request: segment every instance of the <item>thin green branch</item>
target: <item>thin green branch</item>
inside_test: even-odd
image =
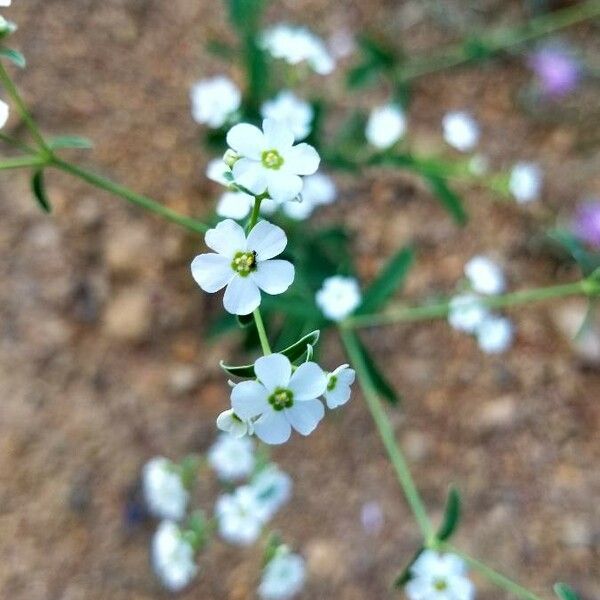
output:
[[[422,535],[426,543],[434,543],[435,534],[424,505],[412,477],[406,460],[395,438],[394,431],[370,376],[357,340],[353,332],[340,328],[340,335],[350,360],[356,371],[366,402],[385,448],[394,468],[408,504],[412,511]]]

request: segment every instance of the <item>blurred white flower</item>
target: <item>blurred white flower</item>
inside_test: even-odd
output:
[[[231,183],[233,176],[231,173],[231,169],[226,165],[222,158],[216,158],[209,161],[205,172],[207,177],[213,181],[222,185],[227,186]],[[229,179],[225,176],[230,173],[231,179]]]
[[[224,494],[219,497],[215,506],[215,515],[218,522],[218,529],[222,538],[232,544],[245,546],[254,543],[260,535],[264,524],[264,515],[260,504],[257,500],[255,492],[248,484],[237,488],[232,494]]]
[[[0,101],[0,129],[2,129],[6,124],[8,120],[9,116],[9,105],[5,102],[1,100]]]
[[[354,382],[355,378],[355,371],[350,368],[348,364],[343,364],[327,375],[327,387],[324,395],[328,408],[333,409],[347,403],[350,398],[351,392],[351,386]]]
[[[287,600],[292,598],[300,592],[303,588],[306,576],[306,572],[305,563],[302,557],[297,554],[291,553],[286,547],[282,546],[277,551],[274,557],[265,567],[258,590],[258,594],[261,600]]]
[[[509,191],[520,204],[531,202],[539,198],[541,191],[543,177],[541,168],[536,163],[518,162],[511,171],[509,182]]]
[[[476,121],[469,113],[461,111],[447,113],[443,118],[442,123],[444,139],[450,145],[463,152],[467,152],[473,149],[477,145],[480,135],[479,127]]]
[[[249,314],[260,305],[260,290],[270,294],[280,294],[288,289],[294,278],[294,267],[289,261],[272,259],[283,251],[287,243],[287,237],[282,229],[265,221],[258,222],[246,237],[244,230],[239,224],[228,218],[206,233],[205,243],[216,252],[197,255],[191,265],[192,276],[203,290],[210,293],[216,292],[225,287],[224,304],[225,309],[232,314],[241,315]]]
[[[10,7],[11,5],[12,0],[0,0],[0,7]]]
[[[237,438],[241,438],[248,434],[249,435],[253,435],[253,427],[251,422],[242,420],[239,416],[236,415],[232,409],[221,412],[215,421],[218,429],[231,435]]]
[[[502,270],[499,265],[486,256],[478,255],[470,259],[465,265],[464,271],[473,289],[477,292],[488,295],[495,295],[504,291],[505,287],[505,279]]]
[[[162,521],[152,539],[151,553],[153,568],[164,586],[170,591],[175,592],[182,590],[191,582],[198,572],[198,568],[194,558],[194,550],[188,540],[186,540],[178,526],[173,521]]]
[[[142,473],[142,485],[145,502],[150,513],[158,518],[179,521],[184,518],[189,498],[189,494],[185,487],[175,464],[166,458],[162,457],[155,457],[144,465]]]
[[[260,471],[252,480],[250,485],[254,492],[262,515],[265,521],[271,519],[274,515],[290,498],[293,484],[290,476],[282,471],[276,465],[271,464]]]
[[[287,202],[282,205],[283,212],[289,217],[298,220],[303,220],[309,217],[317,206],[331,204],[335,200],[337,193],[335,183],[332,178],[324,174],[317,173],[304,178],[304,183],[300,202]]]
[[[356,42],[353,33],[347,29],[343,29],[336,28],[334,32],[328,37],[328,44],[334,57],[338,59],[344,59],[351,55],[356,50]]]
[[[409,600],[473,600],[475,596],[475,587],[467,576],[467,569],[464,561],[454,554],[440,554],[431,550],[424,550],[410,569],[411,578],[404,588]]]
[[[325,279],[322,286],[316,294],[316,303],[326,317],[331,320],[336,321],[341,321],[351,314],[360,304],[361,300],[361,293],[359,285],[356,279],[351,277],[337,276],[333,276]]]
[[[252,440],[246,437],[239,438],[226,433],[222,433],[208,451],[207,458],[210,465],[215,471],[220,479],[228,481],[237,480],[247,477],[251,474],[255,464],[254,449],[254,444]]]
[[[489,315],[481,322],[476,331],[477,340],[481,350],[489,354],[495,354],[504,352],[509,349],[512,343],[514,335],[514,329],[513,325],[509,319],[505,317],[491,314]]]
[[[302,140],[309,135],[314,114],[312,106],[307,102],[299,98],[292,92],[288,90],[284,90],[279,92],[275,98],[264,103],[261,108],[261,114],[263,118],[273,119],[283,124],[293,132],[296,141]]]
[[[460,331],[464,331],[470,333],[474,333],[489,313],[488,309],[477,295],[470,293],[465,293],[453,297],[450,301],[449,305],[448,320],[451,326]]]
[[[296,27],[281,23],[265,31],[261,38],[261,46],[274,57],[284,60],[290,64],[295,65],[305,61],[317,73],[323,75],[331,73],[335,67],[335,62],[322,40],[305,27]]]
[[[295,199],[302,191],[303,181],[301,176],[314,174],[317,170],[321,159],[313,147],[305,143],[294,145],[294,133],[284,125],[272,119],[264,119],[263,124],[263,131],[252,125],[245,123],[236,125],[227,133],[227,142],[240,156],[233,166],[232,170],[235,182],[253,194],[258,195],[267,192],[272,199],[279,202]]]
[[[216,212],[218,216],[239,220],[246,218],[250,213],[255,200],[253,196],[240,191],[225,191],[220,197],[216,207]]]
[[[404,135],[406,128],[406,119],[402,109],[398,106],[393,104],[389,104],[372,109],[366,126],[365,135],[368,142],[379,149],[387,149],[397,142]]]
[[[228,78],[224,76],[216,76],[211,78],[202,80],[193,85],[190,92],[190,96],[192,107],[192,115],[195,121],[213,128],[222,127],[233,113],[241,106],[241,93],[235,84]]]
[[[234,387],[231,394],[232,408],[242,419],[256,419],[253,424],[256,435],[267,444],[282,444],[290,438],[292,428],[306,436],[314,430],[324,415],[324,406],[317,398],[323,394],[326,388],[326,378],[321,368],[314,361],[301,364],[292,375],[292,366],[288,358],[281,354],[271,354],[255,360],[254,368],[258,381],[243,381]]]

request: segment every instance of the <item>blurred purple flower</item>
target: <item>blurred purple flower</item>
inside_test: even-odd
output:
[[[361,522],[365,532],[371,535],[377,535],[382,529],[384,522],[384,516],[380,504],[376,501],[370,501],[363,504],[361,511]]]
[[[547,45],[541,47],[529,57],[529,65],[534,72],[543,93],[549,97],[554,98],[562,97],[573,91],[577,86],[581,77],[581,67],[579,62],[567,48],[556,45]]]
[[[600,200],[593,200],[581,204],[576,211],[572,226],[573,231],[578,238],[596,249],[600,249]]]

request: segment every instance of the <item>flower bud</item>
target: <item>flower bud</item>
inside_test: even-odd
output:
[[[240,157],[238,153],[231,149],[228,149],[225,153],[223,157],[223,160],[228,167],[232,168],[235,163]]]

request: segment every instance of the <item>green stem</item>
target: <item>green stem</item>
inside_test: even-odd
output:
[[[0,63],[0,81],[4,86],[8,94],[12,99],[21,117],[30,131],[33,137],[45,155],[52,156],[52,151],[44,139],[40,131],[25,104],[11,78],[1,62]]]
[[[253,313],[253,315],[260,341],[263,354],[264,356],[271,354],[272,352],[268,339],[266,331],[262,317],[259,309],[257,308]]]
[[[255,196],[255,201],[253,206],[251,215],[246,227],[246,231],[250,232],[257,222],[260,215],[260,208],[262,200],[267,196],[264,194],[259,196]]]
[[[525,600],[542,600],[539,596],[520,585],[503,575],[497,572],[485,564],[463,552],[452,545],[448,543],[441,543],[436,546],[441,550],[450,552],[460,557],[471,567],[482,574],[486,578],[497,586],[505,590],[516,597]]]
[[[53,166],[78,178],[98,188],[105,190],[130,202],[148,211],[158,215],[187,229],[195,233],[202,234],[209,230],[209,226],[193,218],[181,214],[169,208],[164,206],[148,197],[136,193],[127,188],[91,171],[85,169],[56,157],[52,157],[48,165]]]
[[[384,446],[395,470],[406,499],[413,513],[423,537],[426,543],[433,543],[436,537],[423,502],[415,485],[406,460],[396,441],[392,426],[373,383],[354,333],[340,328],[340,334],[349,358],[355,369],[367,404]]]
[[[0,170],[6,170],[19,168],[36,167],[41,167],[48,164],[48,160],[44,157],[37,155],[27,156],[11,158],[0,161]]]
[[[502,295],[480,298],[481,303],[489,308],[500,309],[522,304],[543,301],[556,298],[577,295],[594,296],[600,294],[600,284],[592,280],[585,279],[574,283],[523,290]],[[350,317],[343,322],[342,327],[350,329],[384,325],[399,322],[411,322],[441,318],[445,318],[449,313],[450,301],[441,303],[411,307],[393,305],[382,314],[367,314]]]

